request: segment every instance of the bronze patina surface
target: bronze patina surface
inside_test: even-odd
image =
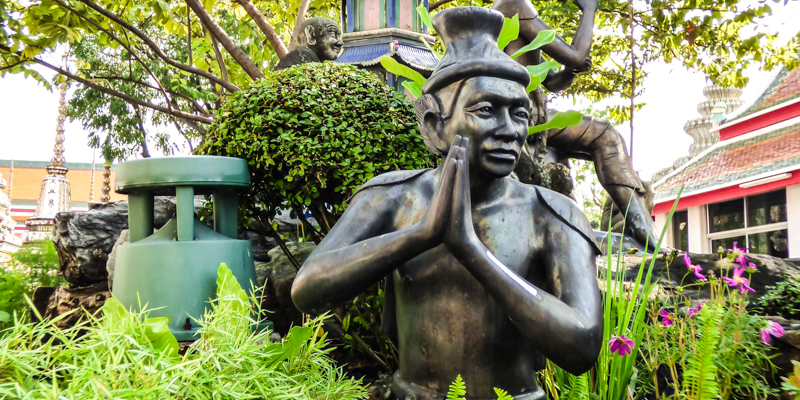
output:
[[[341,37],[341,30],[335,22],[326,18],[311,18],[303,21],[301,32],[297,47],[282,58],[275,67],[274,70],[278,71],[292,66],[315,62],[321,62],[327,60],[332,61],[338,58],[343,44]]]
[[[432,20],[448,51],[424,87],[422,97],[415,103],[421,132],[430,148],[444,157],[436,170],[395,172],[382,175],[367,183],[353,198],[346,212],[306,261],[293,284],[292,297],[300,311],[320,314],[354,297],[381,280],[387,278],[384,321],[397,338],[400,366],[394,377],[393,392],[400,399],[443,399],[450,383],[460,374],[467,384],[467,399],[496,399],[493,387],[503,388],[518,399],[544,399],[544,392],[536,386],[535,374],[544,356],[571,373],[580,374],[594,366],[602,344],[603,321],[600,294],[595,276],[595,257],[598,253],[589,222],[571,199],[546,189],[525,184],[510,178],[526,141],[531,102],[525,91],[530,79],[526,69],[497,48],[496,41],[504,22],[501,12],[475,7],[460,7],[438,12]]]

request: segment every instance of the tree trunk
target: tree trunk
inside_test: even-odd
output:
[[[238,0],[239,3],[251,17],[270,43],[279,59],[284,57],[288,52],[288,51],[283,41],[271,25],[266,19],[258,10],[253,3],[248,0]]]
[[[213,19],[207,11],[200,0],[186,0],[186,2],[196,14],[203,24],[217,39],[226,50],[250,77],[254,80],[263,79],[265,76],[258,67],[244,52],[224,31]]]
[[[305,21],[307,12],[310,5],[310,0],[302,0],[298,10],[298,12],[293,31],[291,40],[289,46],[290,51],[295,49],[298,43],[298,39],[301,33],[302,28],[302,23]]]

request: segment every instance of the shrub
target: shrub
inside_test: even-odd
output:
[[[435,158],[425,146],[418,132],[415,115],[411,103],[383,83],[373,74],[353,66],[325,62],[305,64],[273,73],[246,90],[238,92],[226,100],[204,142],[196,151],[200,154],[231,156],[248,160],[252,176],[252,197],[243,201],[264,211],[267,218],[272,218],[278,209],[291,209],[299,213],[307,207],[323,228],[329,228],[346,207],[345,201],[363,184],[374,176],[392,170],[415,169],[433,167]]]
[[[59,275],[59,260],[55,249],[51,241],[43,241],[25,247],[14,253],[5,270],[0,270],[0,329],[4,328],[13,320],[12,315],[16,313],[20,316],[27,315],[29,308],[24,296],[32,297],[35,288],[42,286],[58,286],[67,282]]]
[[[787,277],[785,280],[778,282],[776,286],[768,286],[765,294],[759,299],[760,307],[760,312],[766,315],[778,315],[788,319],[800,319],[800,280],[793,279]]]

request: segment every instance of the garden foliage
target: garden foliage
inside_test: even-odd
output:
[[[644,258],[635,282],[625,283],[619,255],[615,263],[609,252],[606,260],[607,270],[598,277],[603,289],[604,309],[604,338],[609,344],[602,349],[594,368],[582,376],[573,376],[550,362],[539,376],[540,384],[552,399],[603,399],[612,400],[641,397],[655,393],[659,398],[702,399],[765,399],[775,391],[769,387],[766,377],[774,369],[766,353],[770,335],[780,336],[783,330],[748,312],[746,306],[749,279],[741,275],[746,271],[752,275],[755,267],[746,259],[746,249],[735,248],[727,252],[728,265],[722,277],[706,275],[686,257],[687,276],[698,277],[695,282],[677,288],[677,295],[664,300],[654,296],[657,283],[650,280],[655,257],[650,258],[650,266],[646,268]],[[705,303],[682,296],[683,289],[696,285],[710,285],[711,298]],[[678,258],[673,254],[664,255],[668,264]],[[664,226],[669,226],[671,212]],[[787,387],[791,385],[790,379],[785,379]]]
[[[343,212],[348,198],[369,179],[386,171],[429,168],[434,166],[435,158],[426,148],[418,132],[416,119],[412,106],[404,97],[385,85],[373,74],[353,66],[331,63],[311,63],[290,68],[269,75],[246,90],[240,91],[227,99],[198,152],[202,154],[231,156],[248,160],[252,176],[251,197],[242,202],[260,208],[269,219],[280,209],[302,210],[307,207],[318,220],[323,230],[332,226],[336,216]]]
[[[784,280],[777,282],[776,286],[767,286],[767,292],[759,299],[761,308],[760,311],[765,315],[778,315],[788,319],[800,319],[800,280],[794,279],[786,276]]]
[[[15,313],[20,317],[29,313],[29,308],[24,296],[32,297],[35,288],[42,286],[59,286],[67,282],[59,274],[59,258],[51,241],[43,241],[25,247],[14,253],[10,261],[6,264],[4,269],[0,269],[0,329],[7,327],[12,321]]]
[[[167,328],[165,318],[147,318],[147,311],[141,314],[128,312],[112,297],[103,308],[104,316],[87,324],[61,331],[50,321],[37,324],[16,324],[0,342],[0,398],[19,399],[67,398],[72,399],[124,398],[137,399],[366,399],[366,394],[360,382],[345,377],[341,369],[326,355],[325,338],[319,318],[302,327],[296,327],[279,343],[270,343],[268,331],[255,332],[250,301],[224,263],[219,269],[217,300],[211,303],[211,310],[200,320],[202,337],[192,344],[184,355],[179,355],[177,342]]]

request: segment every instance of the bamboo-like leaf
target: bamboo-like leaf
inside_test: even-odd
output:
[[[419,84],[415,82],[409,81],[404,81],[401,85],[405,88],[411,93],[414,98],[418,98],[422,96],[422,86]]]
[[[525,46],[520,49],[510,57],[515,58],[525,53],[530,51],[535,50],[543,46],[552,42],[555,38],[556,33],[555,30],[545,30],[539,32],[536,37],[532,42]]]
[[[531,81],[529,85],[526,90],[526,93],[529,93],[535,90],[541,83],[541,79],[537,76],[532,75],[531,77]]]
[[[565,112],[560,112],[554,115],[547,123],[534,126],[529,128],[528,135],[552,128],[562,129],[568,126],[576,126],[581,122],[583,115],[579,112],[570,110]]]
[[[519,22],[519,15],[515,14],[512,18],[505,18],[504,22],[503,27],[497,41],[498,47],[502,50],[511,42],[515,40],[519,37],[519,31],[520,27]]]
[[[434,29],[432,24],[430,15],[427,9],[428,8],[423,5],[419,5],[416,9],[421,21],[430,29]]]
[[[385,56],[380,59],[381,64],[387,71],[396,74],[394,75],[402,76],[409,79],[413,81],[421,86],[425,84],[426,80],[422,75],[410,68],[402,65],[390,56]]]
[[[530,65],[525,67],[533,78],[533,76],[538,76],[541,82],[546,78],[549,71],[552,70],[556,70],[560,68],[560,64],[554,61],[549,61],[535,65]]]
[[[423,44],[434,56],[437,60],[442,60],[440,59],[444,56],[443,55],[435,51],[434,50],[427,41],[422,36],[418,37]]]

